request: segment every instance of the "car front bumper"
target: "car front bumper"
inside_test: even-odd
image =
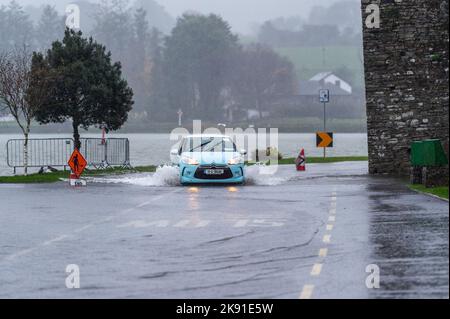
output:
[[[182,184],[236,184],[245,183],[244,169],[244,165],[233,165],[227,166],[213,167],[206,165],[197,166],[193,165],[180,165],[180,180]],[[206,176],[203,171],[210,168],[220,169],[224,169],[224,174],[219,176],[214,175],[210,176]]]

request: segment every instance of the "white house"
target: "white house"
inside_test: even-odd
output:
[[[317,74],[308,81],[314,82],[318,82],[324,84],[331,84],[338,87],[342,90],[347,92],[352,95],[352,86],[348,83],[337,76],[331,72],[322,72]]]

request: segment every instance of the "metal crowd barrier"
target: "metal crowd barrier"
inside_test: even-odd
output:
[[[88,163],[88,166],[99,169],[106,168],[113,166],[130,167],[130,151],[129,140],[125,138],[109,138],[104,140],[99,138],[83,138],[81,141],[81,152],[85,157]],[[50,138],[46,139],[29,139],[28,144],[28,168],[53,167],[61,167],[65,170],[69,167],[67,163],[74,149],[74,140],[70,138]],[[24,143],[24,139],[13,139],[8,141],[6,145],[7,153],[7,165],[13,169],[16,174],[16,168],[24,168],[24,152],[23,147]]]

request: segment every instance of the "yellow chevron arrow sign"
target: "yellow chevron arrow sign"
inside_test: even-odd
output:
[[[332,148],[334,140],[333,139],[333,133],[329,132],[317,132],[316,141],[318,149],[319,148]]]

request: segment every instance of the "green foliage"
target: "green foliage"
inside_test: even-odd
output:
[[[35,29],[36,45],[38,49],[42,50],[50,48],[52,43],[63,36],[64,28],[64,19],[58,13],[55,8],[49,5],[44,5],[41,17]]]
[[[157,2],[153,0],[135,0],[133,5],[135,9],[143,8],[147,13],[147,18],[150,28],[156,28],[160,30],[165,33],[169,33],[175,24],[175,19],[169,14],[167,12],[164,7]]]
[[[10,51],[18,47],[23,47],[24,44],[28,45],[33,44],[33,25],[30,19],[18,2],[12,0],[7,6],[1,5],[0,8],[0,51]]]
[[[175,109],[182,107],[186,113],[191,112],[196,116],[201,116],[205,119],[218,110],[220,94],[225,85],[233,54],[238,47],[238,39],[236,35],[232,34],[230,26],[220,17],[212,14],[207,16],[194,14],[185,14],[177,20],[177,24],[166,41],[164,70],[165,69],[167,84],[166,89],[168,93],[170,105]]]
[[[276,52],[286,57],[293,62],[300,80],[308,80],[316,74],[325,70],[334,71],[339,72],[345,68],[347,74],[352,74],[352,78],[350,79],[343,78],[357,87],[363,87],[364,80],[363,75],[363,64],[361,56],[362,54],[361,49],[357,46],[326,46],[324,47],[291,47],[275,48]]]
[[[289,96],[295,93],[295,89],[296,77],[294,73],[294,65],[286,58],[282,57],[269,47],[259,44],[251,44],[236,54],[233,67],[233,75],[231,83],[231,92],[236,105],[244,109],[258,109],[260,119],[263,118],[263,111],[267,111],[273,98],[279,96]]]
[[[440,187],[428,188],[422,185],[409,185],[410,188],[416,191],[423,193],[431,194],[447,200],[449,199],[449,188],[448,186],[444,187]]]
[[[25,176],[26,175],[8,176],[0,176],[0,184],[23,184],[54,183],[60,181],[60,179],[69,177],[69,172],[54,172],[56,173],[40,174],[32,174]]]
[[[442,56],[439,54],[433,54],[431,55],[431,59],[433,62],[437,62],[442,60]]]
[[[40,69],[39,75],[45,74],[48,84],[49,93],[45,102],[36,112],[36,120],[42,124],[53,123],[61,123],[72,119],[75,140],[79,140],[78,127],[80,126],[86,129],[91,126],[103,127],[107,130],[118,130],[126,121],[133,104],[133,93],[126,81],[122,79],[121,63],[111,63],[111,54],[106,52],[105,47],[95,42],[92,38],[86,39],[82,37],[82,33],[67,29],[63,41],[57,41],[53,43],[52,47],[44,57],[41,53],[34,53],[32,63],[34,68]]]

